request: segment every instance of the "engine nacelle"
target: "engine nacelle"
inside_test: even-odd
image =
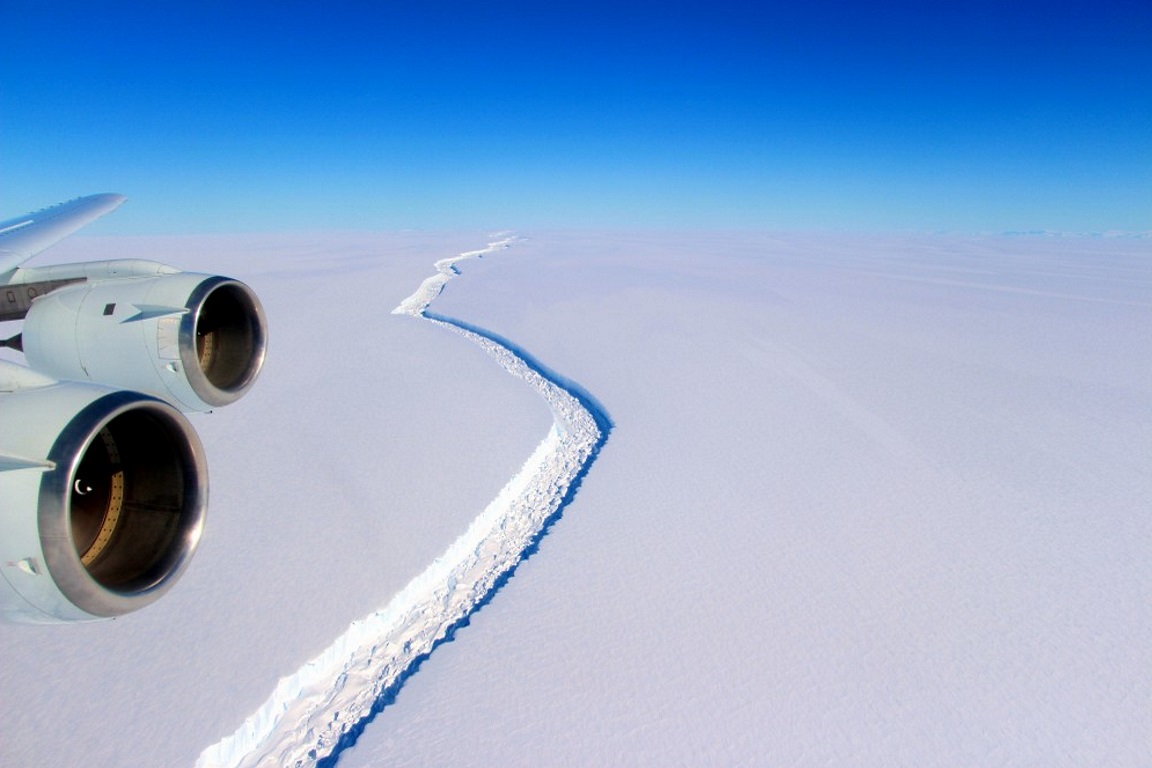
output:
[[[24,319],[21,344],[31,367],[58,379],[84,380],[152,394],[170,402],[182,410],[203,411],[231,403],[248,391],[259,373],[266,353],[267,329],[263,310],[255,294],[244,284],[229,278],[189,273],[153,277],[90,282],[63,287],[35,300]]]
[[[144,395],[83,383],[68,382],[7,393],[0,399],[0,456],[5,461],[0,476],[0,620],[36,623],[84,621],[118,616],[151,604],[174,584],[190,561],[200,539],[207,507],[207,469],[202,445],[184,415],[166,402]]]

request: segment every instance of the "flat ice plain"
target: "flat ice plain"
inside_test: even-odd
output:
[[[339,765],[1145,765],[1152,748],[1152,370],[1152,243],[1144,239],[522,232],[513,247],[456,264],[460,272],[436,299],[432,310],[503,337],[593,395],[612,417],[613,433],[562,516],[496,595],[426,660],[340,757]],[[274,334],[268,368],[248,399],[196,422],[212,467],[212,504],[203,546],[184,580],[156,606],[114,622],[65,628],[0,627],[1,765],[188,765],[239,727],[295,671],[358,620],[383,607],[468,527],[533,453],[553,421],[543,400],[464,336],[423,320],[388,314],[446,258],[485,247],[488,233],[71,239],[39,261],[140,256],[246,279],[264,299]]]

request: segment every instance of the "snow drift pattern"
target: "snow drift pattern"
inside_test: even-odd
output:
[[[197,768],[221,766],[304,766],[317,764],[340,746],[341,739],[370,719],[381,696],[402,681],[410,670],[489,596],[567,500],[604,440],[606,420],[586,395],[563,388],[545,369],[492,336],[446,318],[428,317],[426,309],[457,271],[454,263],[510,246],[509,238],[489,244],[488,248],[437,261],[436,272],[392,312],[425,318],[462,334],[486,350],[508,372],[524,380],[541,394],[555,415],[552,428],[520,470],[449,548],[380,610],[354,622],[329,648],[288,677],[282,678],[271,696],[235,733],[201,752]]]

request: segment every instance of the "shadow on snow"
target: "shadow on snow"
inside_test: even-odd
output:
[[[538,551],[541,543],[575,497],[584,479],[595,462],[614,425],[608,413],[595,397],[577,383],[553,371],[520,346],[506,338],[480,327],[456,319],[425,311],[423,316],[476,334],[505,348],[521,360],[530,369],[570,394],[592,415],[600,434],[587,459],[566,490],[555,512],[547,518],[517,559],[494,583],[492,587],[471,610],[448,628],[444,636],[433,643],[429,651],[415,658],[393,684],[384,689],[376,699],[368,713],[353,725],[340,737],[331,753],[317,761],[319,768],[332,768],[336,766],[343,752],[354,746],[365,729],[385,709],[394,703],[405,684],[438,647],[454,640],[457,632],[470,624],[471,617],[486,606],[512,578],[520,565]]]

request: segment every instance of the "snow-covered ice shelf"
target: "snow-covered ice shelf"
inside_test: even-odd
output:
[[[392,312],[422,318],[459,333],[485,350],[509,373],[525,381],[545,399],[555,418],[551,429],[519,471],[457,540],[383,608],[353,623],[327,649],[292,674],[282,678],[270,697],[230,736],[204,750],[196,766],[300,766],[316,764],[349,743],[421,661],[493,594],[571,497],[607,436],[609,420],[599,406],[576,386],[563,381],[506,340],[450,318],[428,314],[428,307],[457,273],[456,262],[509,247],[513,238],[504,238],[482,249],[436,262],[436,272]]]
[[[1133,239],[715,233],[535,232],[501,256],[432,266],[428,253],[463,254],[488,241],[477,231],[72,238],[58,246],[53,261],[150,256],[243,279],[262,296],[275,335],[267,372],[251,395],[223,413],[195,418],[213,468],[210,526],[193,566],[165,601],[117,621],[60,628],[0,626],[1,766],[186,766],[262,707],[281,679],[348,633],[345,648],[316,664],[342,666],[377,626],[360,626],[439,558],[532,456],[535,463],[562,438],[546,403],[482,350],[515,357],[599,416],[589,396],[531,358],[537,356],[594,391],[621,426],[555,532],[542,540],[547,556],[525,558],[453,642],[442,642],[396,696],[355,703],[385,710],[337,755],[340,767],[521,765],[1148,765],[1152,703],[1152,473],[1152,241]],[[269,709],[260,727],[338,732],[352,716]],[[378,645],[343,681],[349,692],[371,678],[389,647]],[[426,289],[405,306],[423,317],[387,317],[393,305],[423,284]],[[445,588],[435,610],[462,597]]]

